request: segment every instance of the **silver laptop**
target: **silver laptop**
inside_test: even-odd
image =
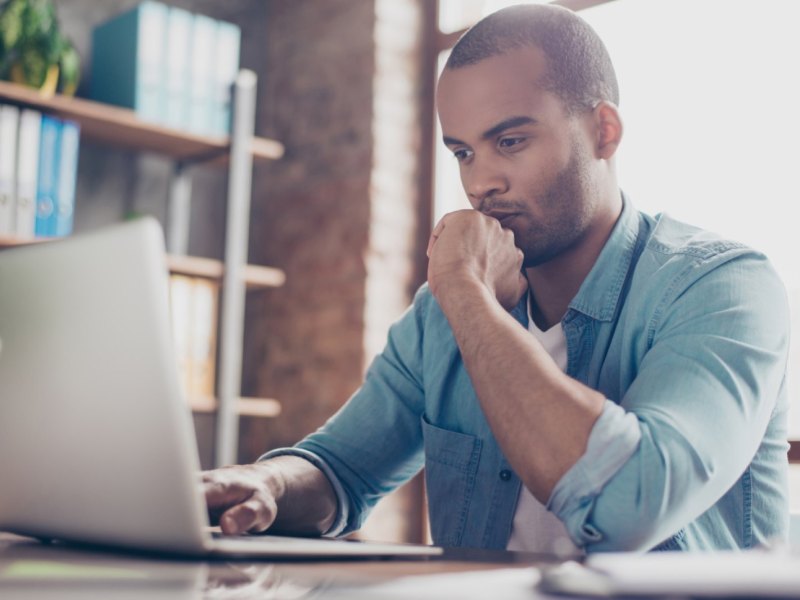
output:
[[[168,283],[162,230],[154,219],[142,219],[89,234],[0,252],[0,530],[36,537],[130,549],[200,556],[217,554],[274,557],[325,557],[426,555],[442,553],[437,547],[268,536],[212,537],[199,477],[199,466],[190,411],[181,393],[168,318]]]

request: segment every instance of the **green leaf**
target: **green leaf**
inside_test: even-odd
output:
[[[60,72],[59,79],[59,90],[65,94],[69,95],[73,95],[78,85],[80,77],[80,58],[74,47],[70,43],[61,54],[59,65]]]
[[[0,41],[4,51],[10,51],[18,42],[22,34],[22,28],[23,16],[26,6],[26,0],[8,0],[3,6],[0,15]]]
[[[61,90],[73,90],[77,87],[80,71],[80,59],[72,44],[59,31],[57,16],[53,0],[0,0],[0,78],[8,78],[13,70],[16,74],[22,73],[27,83],[38,87],[44,81],[48,68],[52,65],[59,65],[59,69],[63,74],[59,76]]]

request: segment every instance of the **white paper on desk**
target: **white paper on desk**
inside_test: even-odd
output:
[[[491,569],[402,577],[390,581],[364,586],[328,589],[314,598],[323,598],[327,600],[347,599],[356,600],[363,598],[388,600],[413,598],[417,600],[449,598],[457,598],[461,600],[485,600],[489,598],[501,598],[505,600],[530,600],[543,597],[536,592],[536,585],[539,580],[539,571],[531,566],[523,568],[513,568]]]
[[[591,555],[586,562],[586,567],[571,562],[555,568],[544,575],[542,586],[545,590],[605,596],[622,595],[648,596],[652,595],[752,597],[800,597],[800,556],[787,553],[754,550],[738,552],[663,552],[643,554],[615,553]]]

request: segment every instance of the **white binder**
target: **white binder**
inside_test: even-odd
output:
[[[22,238],[33,238],[35,233],[36,201],[37,188],[39,148],[41,124],[41,112],[30,109],[23,109],[20,113],[17,163],[15,226],[15,234]]]
[[[6,105],[0,105],[0,235],[12,235],[15,231],[15,182],[16,172],[17,138],[19,118],[19,110],[16,106]]]

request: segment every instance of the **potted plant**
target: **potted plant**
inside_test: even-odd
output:
[[[57,90],[66,95],[73,95],[78,85],[80,71],[80,59],[72,43],[60,33],[53,0],[0,0],[0,78],[40,89],[44,94],[51,95]]]

